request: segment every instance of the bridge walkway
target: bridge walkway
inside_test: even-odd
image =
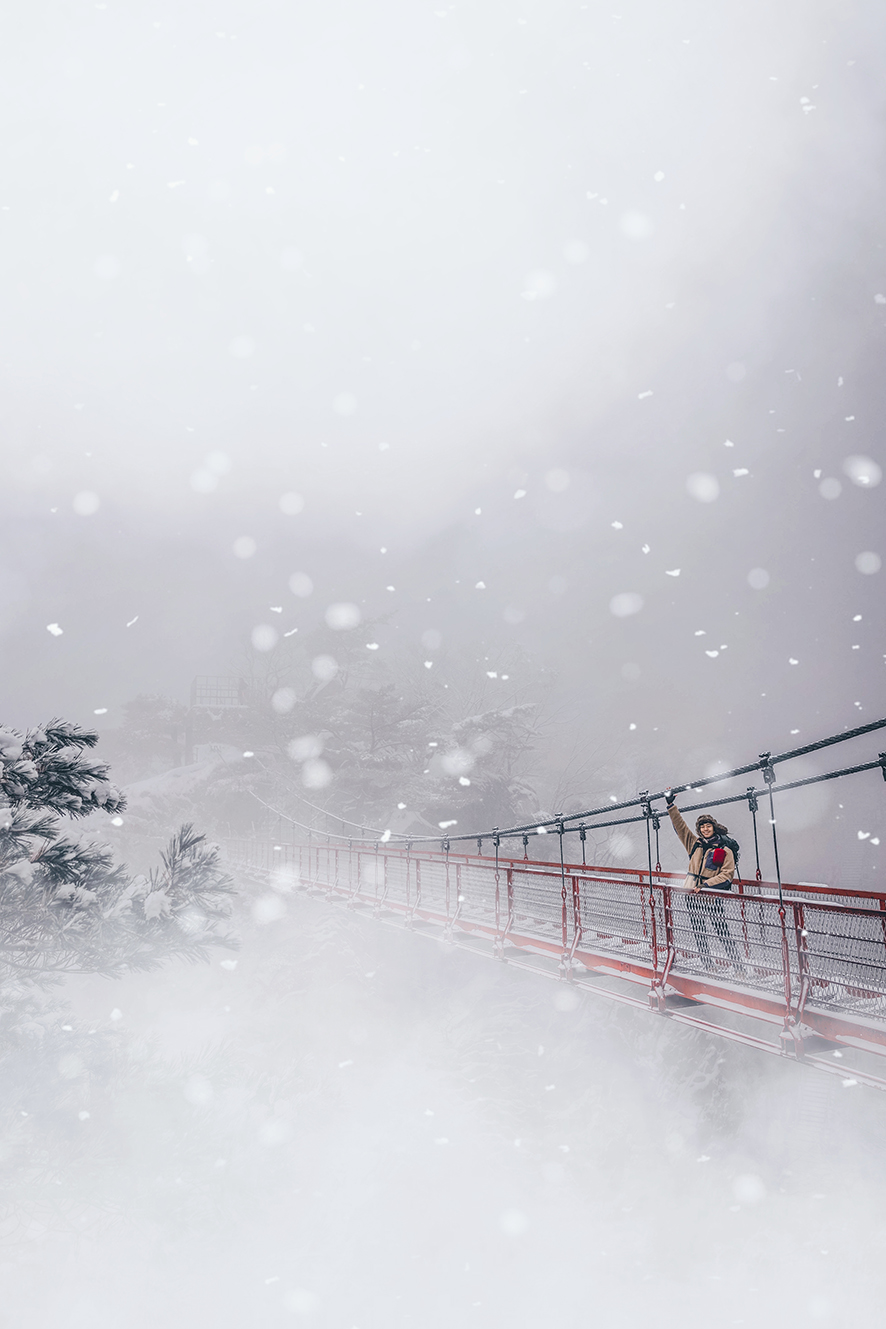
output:
[[[277,889],[316,889],[374,916],[566,982],[599,995],[767,1052],[790,1057],[850,1082],[886,1089],[886,896],[826,886],[794,885],[768,881],[736,882],[731,893],[686,891],[681,873],[525,860],[398,845],[334,844],[307,837],[302,844],[253,839],[227,842],[231,861],[262,870]]]

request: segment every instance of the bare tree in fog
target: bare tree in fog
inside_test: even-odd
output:
[[[299,643],[282,641],[271,652],[248,652],[242,663],[242,706],[190,708],[165,697],[139,697],[125,706],[123,726],[109,736],[130,770],[148,778],[131,792],[127,832],[154,838],[177,816],[197,819],[223,838],[267,830],[277,812],[303,828],[346,835],[382,829],[417,835],[470,833],[536,815],[539,801],[536,750],[543,723],[538,703],[511,695],[505,704],[491,707],[466,670],[462,685],[437,682],[430,662],[404,654],[390,664],[377,660],[373,622],[358,631],[319,629]],[[153,779],[160,753],[181,762],[169,733],[187,724],[192,754],[203,760],[176,781]],[[488,673],[508,680],[507,665]]]

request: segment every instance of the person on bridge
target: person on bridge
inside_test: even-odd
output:
[[[701,891],[730,892],[736,869],[735,859],[731,847],[723,839],[728,833],[728,828],[720,823],[710,814],[704,813],[697,818],[695,833],[687,825],[675,803],[676,796],[668,789],[665,794],[668,814],[676,832],[689,855],[689,862],[687,906],[698,952],[706,969],[713,972],[705,917],[710,916],[715,931],[736,971],[743,977],[745,970],[736,945],[730,934],[721,896],[701,895]]]

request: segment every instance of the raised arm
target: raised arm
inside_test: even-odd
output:
[[[698,837],[689,827],[683,818],[678,808],[672,804],[667,809],[668,815],[677,834],[689,855],[698,841]]]

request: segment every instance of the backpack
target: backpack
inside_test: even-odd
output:
[[[720,839],[722,844],[730,849],[733,854],[735,864],[737,869],[740,857],[740,847],[737,841],[732,836],[720,834]]]

